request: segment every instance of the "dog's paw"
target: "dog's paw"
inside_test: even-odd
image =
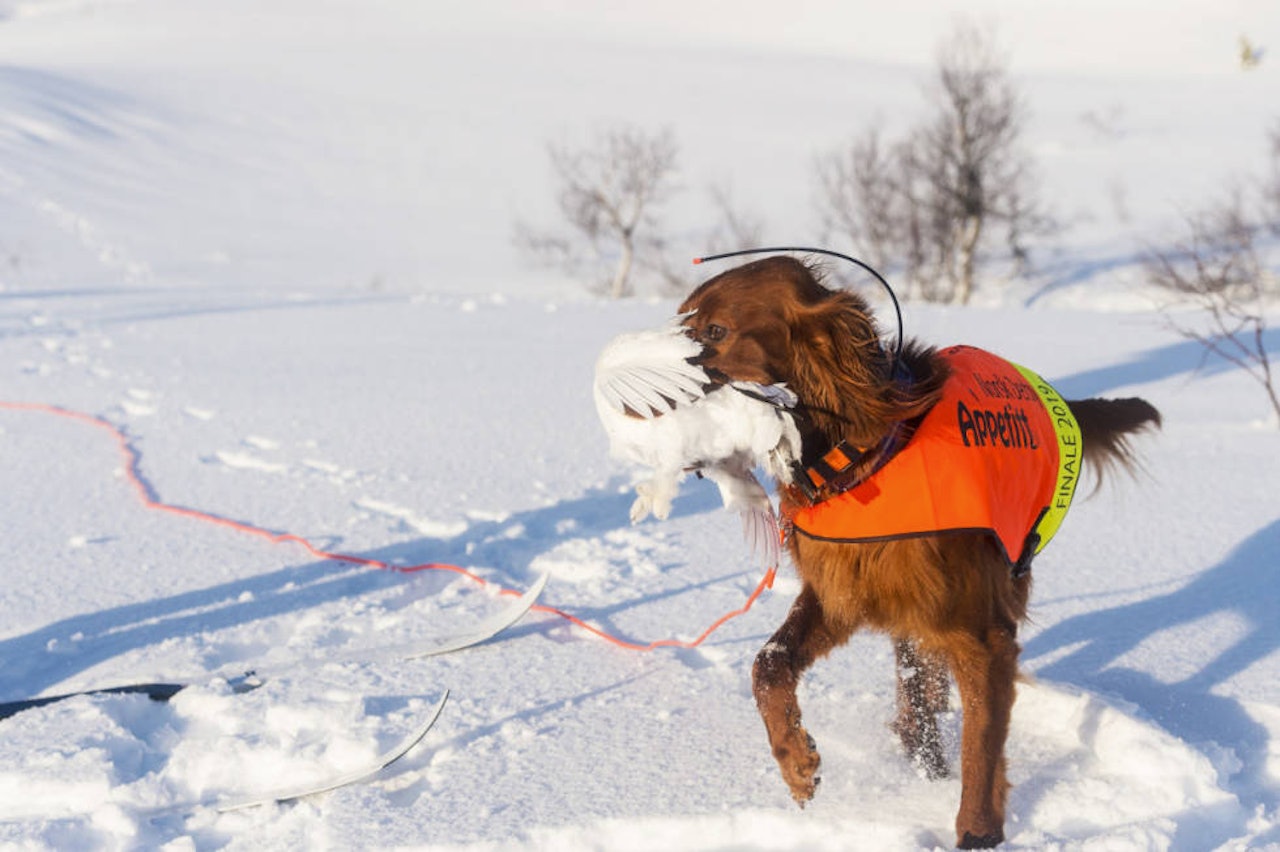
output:
[[[975,835],[969,832],[965,832],[956,844],[958,849],[983,849],[994,848],[1004,841],[1003,831],[997,831],[981,835]]]
[[[906,757],[917,770],[926,778],[931,781],[944,779],[950,777],[950,767],[944,755],[939,731],[934,723],[921,732],[915,725],[904,724],[900,721],[889,726],[892,730],[899,735]]]
[[[794,800],[802,809],[812,799],[821,780],[819,773],[821,758],[813,738],[801,728],[793,741],[796,745],[775,749],[774,754]]]
[[[813,775],[805,786],[799,789],[793,786],[791,790],[792,797],[798,806],[803,810],[806,806],[814,797],[817,787],[821,782],[821,775]]]
[[[913,765],[920,771],[927,780],[932,781],[944,780],[951,777],[950,766],[939,752],[931,752],[916,754],[911,757]]]

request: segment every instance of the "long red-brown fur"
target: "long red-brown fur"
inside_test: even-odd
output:
[[[820,760],[816,746],[802,724],[795,688],[803,671],[863,626],[892,636],[898,670],[898,711],[894,726],[909,756],[934,778],[949,772],[938,735],[937,714],[947,708],[948,670],[958,686],[963,707],[961,746],[962,795],[956,821],[957,843],[963,848],[991,847],[1002,841],[1007,784],[1004,755],[1017,671],[1017,626],[1025,619],[1031,582],[1029,573],[1015,578],[1004,555],[988,534],[966,533],[871,543],[838,543],[792,534],[787,545],[803,586],[784,623],[756,657],[753,688],[775,758],[795,800],[802,805],[814,795]],[[865,302],[855,294],[825,288],[811,267],[788,257],[771,257],[722,273],[696,289],[681,308],[691,335],[703,345],[702,365],[713,378],[787,384],[800,400],[798,411],[805,452],[822,452],[842,439],[857,447],[875,447],[896,426],[926,413],[938,399],[948,371],[933,349],[910,340],[902,352],[912,380],[897,379]],[[1069,403],[1081,427],[1085,461],[1099,477],[1110,467],[1135,464],[1127,436],[1160,423],[1159,413],[1145,401],[1088,399]],[[783,515],[809,503],[801,491],[784,483],[780,490]]]

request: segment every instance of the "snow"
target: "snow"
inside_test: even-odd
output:
[[[1038,565],[1010,754],[1009,849],[1280,849],[1280,524],[1276,422],[1253,380],[1168,330],[1140,281],[1141,251],[1171,239],[1180,217],[1262,167],[1279,78],[1280,12],[1260,0],[1213,4],[834,3],[673,4],[248,0],[0,0],[0,403],[43,403],[104,418],[127,434],[151,497],[392,565],[458,564],[492,585],[440,571],[395,573],[313,557],[303,548],[146,507],[122,473],[124,461],[107,430],[37,410],[0,407],[0,525],[8,554],[0,594],[0,701],[141,681],[191,681],[167,704],[129,695],[75,698],[0,720],[0,845],[13,848],[926,849],[950,847],[959,783],[918,778],[891,739],[892,658],[884,638],[863,634],[814,668],[800,690],[807,723],[824,754],[824,783],[810,808],[796,810],[778,776],[750,695],[750,665],[798,590],[785,564],[772,591],[696,649],[624,650],[542,612],[478,648],[426,660],[289,667],[471,628],[549,572],[544,601],[630,642],[693,638],[755,589],[760,573],[711,483],[687,480],[668,521],[627,522],[636,469],[613,460],[592,404],[592,365],[609,339],[668,321],[679,299],[595,300],[553,271],[534,269],[511,247],[512,222],[555,216],[544,145],[623,120],[676,130],[684,182],[666,217],[690,256],[707,251],[713,216],[704,187],[723,180],[767,221],[764,240],[818,242],[809,177],[811,158],[875,120],[891,131],[915,120],[935,41],[962,7],[995,21],[1029,97],[1029,139],[1054,213],[1069,227],[1036,257],[1040,272],[965,309],[906,304],[908,335],[985,346],[1046,376],[1066,395],[1143,395],[1163,411],[1165,429],[1139,444],[1146,471],[1078,503]],[[418,726],[447,687],[452,697],[427,740],[375,780],[298,803],[227,813],[164,810],[192,800],[237,799],[355,769]],[[1238,36],[1272,49],[1254,72],[1238,70]],[[250,669],[279,673],[240,695],[228,681]],[[954,759],[959,717],[946,720]]]

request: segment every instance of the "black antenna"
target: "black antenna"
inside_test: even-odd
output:
[[[868,264],[854,257],[824,248],[789,246],[781,247],[766,247],[746,249],[699,257],[692,260],[695,265],[709,261],[754,254],[785,252],[802,252],[832,256],[854,264],[871,274],[884,288],[889,295],[895,311],[898,329],[894,358],[895,372],[900,365],[904,339],[903,319],[899,302],[894,291],[882,275]]]

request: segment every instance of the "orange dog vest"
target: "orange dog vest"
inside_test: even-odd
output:
[[[814,506],[798,510],[790,520],[795,531],[814,538],[842,542],[867,542],[962,531],[991,531],[1011,564],[1022,571],[1057,531],[1071,502],[1079,469],[1081,445],[1079,426],[1058,393],[1036,373],[970,346],[955,346],[940,352],[952,370],[941,398],[921,422],[912,438],[889,462],[863,482]]]

